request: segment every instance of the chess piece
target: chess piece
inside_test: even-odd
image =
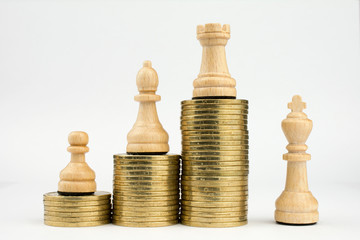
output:
[[[313,224],[317,222],[319,217],[318,208],[318,203],[308,188],[306,162],[311,159],[311,155],[305,152],[308,148],[305,143],[312,129],[312,122],[303,111],[306,107],[300,96],[297,95],[292,98],[292,102],[288,104],[288,108],[292,110],[282,122],[282,129],[289,143],[287,146],[288,153],[283,155],[283,159],[288,161],[287,166],[287,176],[285,189],[276,201],[275,220],[280,223],[291,224]]]
[[[236,98],[236,90],[235,88],[236,82],[229,73],[226,59],[225,46],[230,36],[230,26],[227,24],[223,25],[216,23],[209,23],[211,24],[199,25],[197,27],[197,38],[200,42],[203,48],[202,55],[202,60],[200,72],[197,79],[194,80],[193,84],[194,88],[193,93],[193,99],[206,98]]]
[[[88,144],[88,137],[87,133],[79,131],[74,131],[69,134],[68,140],[70,145],[67,149],[71,154],[71,160],[69,164],[60,172],[60,180],[58,184],[58,193],[64,195],[86,195],[94,193],[96,190],[95,173],[88,165],[85,161],[85,153],[89,151],[89,149],[86,145]]]
[[[136,83],[140,94],[133,98],[140,103],[137,119],[133,127],[127,135],[128,144],[127,145],[127,153],[132,154],[166,154],[169,150],[168,139],[168,135],[160,123],[157,112],[155,102],[160,101],[161,97],[155,94],[158,86],[158,77],[157,72],[153,69],[150,61],[145,61],[136,78]]]

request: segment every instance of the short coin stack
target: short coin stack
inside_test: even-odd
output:
[[[96,192],[92,195],[76,196],[66,196],[60,195],[56,192],[51,192],[43,195],[44,207],[44,222],[46,225],[62,227],[77,227],[96,226],[110,223],[111,217],[111,194],[107,192]]]
[[[248,176],[248,135],[247,124],[248,100],[228,99],[201,99],[182,101],[181,127],[182,133],[182,167],[181,186],[182,192],[181,199],[181,222],[186,225],[201,227],[230,227],[243,225],[247,223]]]
[[[157,227],[173,225],[178,223],[179,215],[179,181],[180,155],[137,155],[119,154],[114,156],[113,215],[113,223],[117,225],[136,227]]]

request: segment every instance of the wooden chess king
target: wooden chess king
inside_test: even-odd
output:
[[[300,96],[297,95],[292,98],[292,102],[288,104],[288,108],[292,110],[282,122],[282,129],[289,143],[286,148],[289,152],[283,155],[283,159],[287,161],[287,173],[285,189],[276,201],[275,220],[280,223],[293,224],[312,224],[317,222],[319,217],[318,208],[318,203],[308,188],[306,162],[311,159],[311,155],[306,153],[307,147],[305,143],[312,129],[313,124],[312,122],[303,111],[306,107]]]

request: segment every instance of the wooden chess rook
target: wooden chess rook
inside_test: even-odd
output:
[[[228,69],[226,58],[225,47],[230,36],[230,26],[227,24],[223,25],[216,23],[211,23],[209,24],[201,25],[197,26],[197,38],[200,42],[203,48],[202,55],[202,60],[200,72],[197,79],[194,80],[193,84],[194,88],[193,93],[193,99],[206,98],[236,98],[236,88],[235,90],[236,81],[231,76]]]
[[[132,154],[164,154],[169,151],[168,138],[169,138],[167,133],[162,126],[159,120],[155,102],[160,101],[161,97],[155,94],[158,86],[158,76],[155,70],[153,69],[150,61],[145,61],[143,64],[143,68],[139,71],[136,78],[136,83],[140,94],[133,98],[140,103],[137,119],[133,127],[127,135],[127,153]]]
[[[96,191],[95,172],[91,169],[85,161],[85,153],[89,151],[89,149],[86,145],[88,144],[88,137],[87,133],[79,131],[74,131],[69,134],[68,140],[70,145],[67,149],[71,154],[71,160],[69,164],[60,172],[60,180],[58,184],[58,190],[59,194],[68,195],[82,195],[91,194]]]
[[[283,159],[287,161],[287,176],[285,189],[276,201],[275,220],[280,223],[291,224],[312,224],[317,222],[319,217],[318,208],[318,203],[308,188],[306,162],[311,159],[311,155],[306,153],[307,147],[305,143],[312,129],[313,124],[312,122],[303,111],[306,107],[300,96],[297,95],[292,98],[292,102],[288,104],[288,108],[292,110],[282,122],[282,129],[289,143],[287,146],[288,153],[283,155]]]

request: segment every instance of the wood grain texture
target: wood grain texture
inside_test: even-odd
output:
[[[68,140],[70,145],[67,150],[71,153],[71,160],[69,164],[60,172],[60,180],[58,184],[58,191],[64,193],[92,193],[96,191],[95,173],[88,165],[85,161],[85,153],[89,151],[89,148],[85,145],[87,145],[89,139],[87,133],[79,131],[74,131],[69,134]]]
[[[169,138],[167,133],[164,129],[159,120],[156,107],[156,101],[160,101],[161,97],[155,94],[158,86],[158,76],[155,70],[153,69],[150,61],[145,61],[142,68],[138,73],[136,79],[137,86],[139,91],[139,95],[135,96],[135,101],[139,101],[139,109],[137,119],[133,127],[127,135],[127,153],[166,153],[169,151],[168,138]]]
[[[319,218],[318,207],[318,203],[317,201],[309,190],[307,176],[306,161],[310,160],[311,158],[310,154],[306,153],[307,148],[306,141],[311,132],[313,124],[312,122],[303,111],[306,107],[306,103],[303,103],[300,96],[297,95],[293,97],[292,102],[287,105],[292,110],[282,122],[282,129],[289,143],[287,146],[288,153],[283,155],[283,159],[287,161],[287,173],[285,189],[276,201],[275,221],[288,224],[312,224],[317,222]]]
[[[236,88],[235,90],[236,81],[231,76],[228,69],[226,58],[225,47],[230,36],[230,26],[226,24],[222,26],[217,23],[211,23],[209,24],[201,25],[197,26],[197,38],[200,42],[203,48],[202,57],[202,61],[200,71],[198,78],[194,80],[193,84],[194,88],[193,93],[193,98],[208,97],[236,97]]]

